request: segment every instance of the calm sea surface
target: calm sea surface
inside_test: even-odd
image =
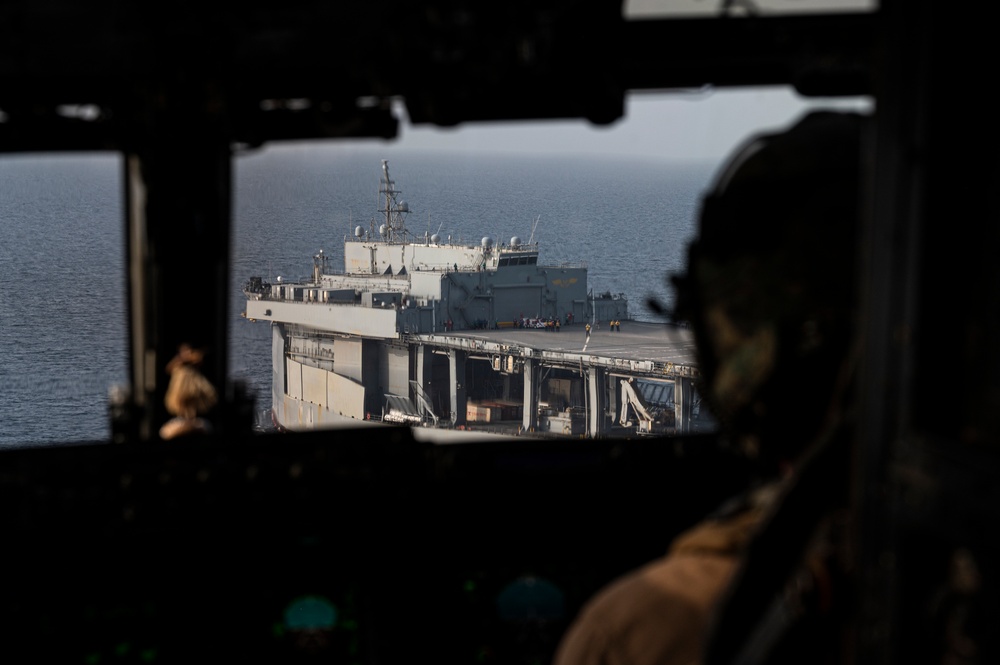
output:
[[[241,285],[250,275],[296,278],[311,272],[312,257],[320,248],[332,257],[332,266],[342,267],[342,241],[355,225],[367,226],[375,212],[381,158],[389,160],[390,173],[411,209],[407,227],[477,244],[484,235],[507,242],[514,235],[541,243],[541,262],[585,261],[590,267],[590,285],[598,292],[625,293],[635,318],[656,320],[644,303],[650,297],[672,303],[667,277],[683,268],[686,246],[694,234],[698,199],[709,182],[714,165],[606,158],[470,155],[341,145],[285,147],[239,156],[236,161],[230,314],[230,375],[246,382],[262,408],[270,403],[270,334],[267,325],[243,320]],[[106,405],[109,387],[127,380],[127,326],[123,271],[124,247],[120,161],[113,155],[27,156],[0,158],[0,262],[7,277],[0,291],[0,445],[53,444],[104,440],[110,435]]]

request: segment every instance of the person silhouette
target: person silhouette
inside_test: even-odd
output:
[[[734,154],[701,204],[698,236],[689,248],[686,272],[676,280],[676,319],[689,321],[694,331],[700,375],[699,392],[720,424],[720,434],[755,462],[757,475],[741,494],[674,539],[666,555],[612,581],[583,607],[560,642],[553,665],[602,665],[610,663],[662,665],[703,663],[708,656],[725,663],[749,639],[741,631],[767,613],[758,588],[761,560],[782,562],[761,576],[777,583],[799,569],[799,552],[787,549],[813,533],[842,496],[836,491],[846,485],[842,435],[850,427],[845,408],[850,399],[859,214],[861,147],[865,118],[857,114],[824,112],[809,114],[786,132],[756,137]],[[804,489],[817,506],[785,501],[785,496]],[[810,571],[832,569],[809,550]],[[802,643],[821,651],[825,645],[812,631]],[[810,485],[829,489],[822,498]],[[779,588],[765,598],[783,597]],[[814,460],[836,461],[824,467]]]

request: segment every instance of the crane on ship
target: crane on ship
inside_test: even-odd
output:
[[[620,424],[624,427],[631,427],[633,423],[629,413],[634,413],[637,420],[637,431],[641,434],[664,434],[662,423],[662,414],[657,413],[646,402],[641,393],[636,387],[633,379],[621,379],[619,383],[621,387],[622,401],[619,418]]]

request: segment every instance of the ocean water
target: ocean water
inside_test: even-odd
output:
[[[341,268],[343,239],[357,224],[367,227],[376,212],[381,159],[389,159],[390,173],[411,209],[407,227],[414,233],[435,232],[474,244],[486,235],[505,242],[515,235],[540,242],[541,262],[586,261],[592,289],[626,294],[635,318],[657,320],[644,303],[650,297],[670,306],[673,296],[667,277],[683,269],[686,247],[695,232],[698,202],[716,165],[611,157],[485,155],[414,151],[392,146],[318,144],[272,148],[237,156],[234,169],[233,232],[231,242],[230,377],[245,382],[261,408],[268,406],[270,390],[270,333],[267,324],[244,321],[241,285],[250,276],[298,278],[311,272],[312,256],[322,249]],[[110,433],[106,406],[109,387],[127,380],[127,326],[124,279],[124,237],[120,161],[116,155],[21,156],[0,158],[0,262],[7,275],[0,299],[0,445],[50,445],[107,439]]]
[[[106,405],[109,386],[127,379],[127,326],[124,284],[124,237],[120,161],[111,155],[61,156],[19,156],[0,159],[0,265],[5,273],[0,298],[0,445],[43,444],[105,439],[110,434]]]

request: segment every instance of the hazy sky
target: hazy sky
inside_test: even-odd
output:
[[[877,9],[879,0],[729,0],[734,12],[738,14],[745,14],[748,8],[759,15],[788,14],[870,11]],[[623,11],[627,18],[694,17],[716,15],[724,4],[724,0],[623,0]]]
[[[629,97],[624,118],[610,126],[598,127],[581,120],[507,123],[472,123],[449,129],[411,126],[404,117],[397,143],[399,147],[479,151],[486,152],[618,154],[684,160],[719,161],[753,133],[785,127],[811,108],[852,107],[868,108],[868,101],[856,99],[802,99],[787,87],[711,90],[664,93],[638,93]]]

